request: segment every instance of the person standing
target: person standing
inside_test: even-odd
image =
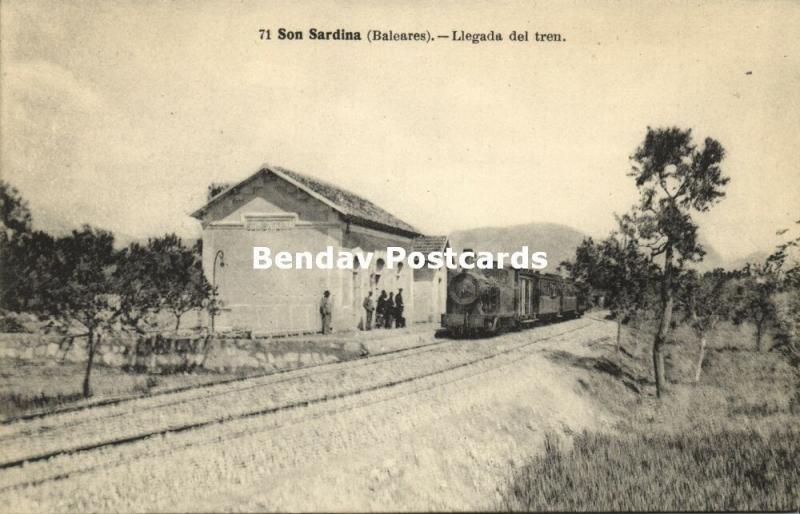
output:
[[[385,328],[392,328],[394,319],[395,309],[395,305],[394,294],[392,291],[386,301],[385,326]]]
[[[385,290],[382,290],[379,296],[377,303],[377,309],[376,328],[384,327],[385,323],[386,306],[386,302],[387,296]]]
[[[331,295],[329,290],[325,290],[320,304],[320,311],[322,326],[322,334],[326,335],[331,332],[332,304],[330,297]]]
[[[367,330],[371,330],[372,320],[375,309],[375,303],[372,297],[374,292],[369,291],[367,297],[364,299],[363,306],[366,312],[366,321],[364,329]]]
[[[400,328],[405,327],[405,319],[403,316],[404,306],[404,302],[402,297],[402,293],[403,289],[401,287],[395,297],[395,316],[394,314],[395,322],[395,327]]]

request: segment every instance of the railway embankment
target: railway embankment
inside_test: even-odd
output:
[[[644,323],[624,327],[619,351],[611,338],[581,346],[547,348],[543,355],[567,374],[578,375],[577,393],[613,415],[612,430],[600,431],[590,426],[569,440],[560,439],[557,432],[549,434],[541,453],[509,467],[510,481],[502,490],[501,500],[488,508],[515,511],[655,511],[796,511],[800,494],[800,472],[796,464],[800,458],[800,372],[795,361],[778,347],[763,352],[754,347],[754,327],[723,322],[707,333],[707,347],[698,373],[698,338],[690,326],[678,325],[673,331],[667,357],[668,393],[657,399],[652,374],[651,346],[656,324]]]

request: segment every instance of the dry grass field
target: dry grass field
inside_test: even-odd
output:
[[[514,471],[499,507],[511,510],[637,510],[752,511],[795,510],[800,506],[800,408],[800,373],[779,352],[755,352],[751,328],[723,324],[710,335],[701,379],[694,384],[694,373],[699,347],[689,329],[679,326],[674,333],[668,361],[671,393],[661,401],[655,400],[648,352],[652,334],[645,326],[643,330],[626,330],[621,354],[608,345],[601,355],[588,357],[560,351],[550,353],[553,360],[592,371],[582,385],[599,403],[618,416],[614,434],[585,431],[566,443],[553,436],[547,438],[543,453]]]

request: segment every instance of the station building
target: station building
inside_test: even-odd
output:
[[[400,246],[409,251],[443,250],[448,245],[447,236],[425,236],[412,226],[360,196],[318,179],[277,166],[264,165],[255,173],[238,183],[210,191],[208,202],[191,215],[202,223],[203,265],[205,276],[216,289],[220,310],[215,319],[216,331],[245,330],[257,335],[274,335],[311,333],[320,331],[319,303],[325,289],[331,292],[333,307],[333,331],[352,330],[363,326],[365,313],[361,303],[371,290],[376,301],[381,290],[396,293],[402,287],[407,322],[437,322],[444,311],[447,281],[446,270],[413,270],[403,264],[390,270],[386,265],[385,254],[387,246]],[[256,246],[269,247],[274,254],[279,251],[319,253],[332,246],[335,256],[339,251],[374,252],[370,268],[334,269],[253,269],[253,250]]]

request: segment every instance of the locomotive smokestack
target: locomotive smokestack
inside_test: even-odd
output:
[[[470,265],[474,265],[475,263],[475,257],[474,252],[472,248],[463,248],[461,253],[469,254],[465,259],[465,263],[469,264]]]

